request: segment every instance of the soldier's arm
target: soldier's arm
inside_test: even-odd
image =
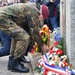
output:
[[[41,48],[43,46],[43,42],[41,36],[40,37],[39,32],[40,30],[38,26],[39,22],[37,18],[39,17],[34,16],[33,18],[31,15],[27,15],[27,19],[30,31],[30,36],[33,37],[33,38]],[[36,17],[36,18],[35,19],[35,17]]]

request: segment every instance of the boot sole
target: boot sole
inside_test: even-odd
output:
[[[28,73],[30,71],[28,70],[29,71],[25,71],[13,70],[12,68],[11,72],[15,72],[22,73]]]
[[[14,69],[14,70],[9,68],[8,66],[8,70],[11,70],[11,72],[15,72],[24,73],[28,73],[29,71],[29,70],[25,72],[26,71],[21,71]]]
[[[30,71],[25,71],[27,72],[23,71],[11,70],[11,72],[15,72],[24,73],[28,73]]]

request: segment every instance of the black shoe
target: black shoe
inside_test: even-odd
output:
[[[29,72],[29,69],[25,67],[21,64],[18,64],[18,63],[14,65],[11,69],[12,72],[16,72],[27,73]]]
[[[12,61],[14,57],[15,56],[9,56],[8,66],[8,70],[12,69],[11,68]]]
[[[24,66],[24,65],[17,60],[15,59],[13,59],[11,65],[7,67],[9,68],[8,69],[12,71],[12,72],[16,72],[27,73],[29,72],[29,69],[25,67]],[[9,65],[9,63],[7,64]]]
[[[12,69],[11,68],[12,63],[14,56],[9,56],[8,66],[8,70]],[[20,62],[20,61],[18,62],[23,66],[25,65],[21,63]]]
[[[22,57],[21,57],[18,59],[20,62],[29,63],[31,62],[27,60],[26,59],[23,55]]]

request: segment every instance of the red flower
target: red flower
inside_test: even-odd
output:
[[[39,32],[40,36],[42,35],[43,31],[41,31]]]
[[[36,53],[35,52],[34,48],[32,48],[31,51],[32,54]]]
[[[49,49],[52,50],[54,46],[54,45]]]
[[[46,28],[43,28],[43,30],[46,30]]]
[[[58,45],[60,43],[58,42],[54,42],[54,46]]]
[[[53,54],[54,52],[54,50],[50,50],[49,54]]]
[[[44,73],[44,75],[47,75],[48,74],[48,70],[45,70]]]
[[[56,54],[58,54],[62,55],[63,53],[63,51],[62,50],[58,50],[57,49]]]
[[[54,42],[53,46],[49,49],[52,50],[55,46],[59,44],[59,42]]]
[[[67,62],[63,62],[65,67],[66,65],[67,67]]]

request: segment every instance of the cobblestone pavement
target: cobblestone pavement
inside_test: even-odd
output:
[[[4,57],[0,57],[0,75],[33,75],[32,68],[30,62],[29,64],[25,63],[24,65],[26,65],[24,66],[30,69],[29,73],[22,73],[12,72],[8,70],[7,69],[8,56],[2,56]]]

